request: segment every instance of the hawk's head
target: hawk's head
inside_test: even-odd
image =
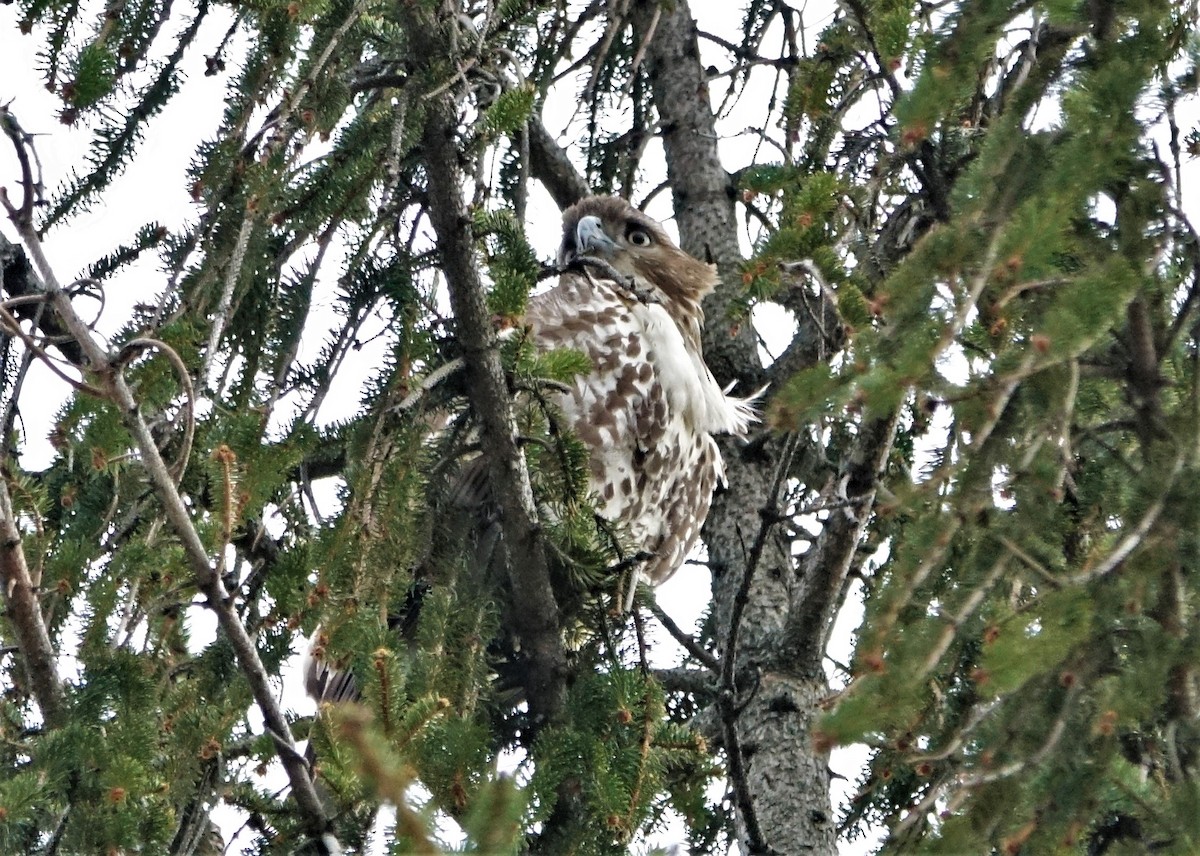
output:
[[[633,277],[643,285],[658,289],[667,300],[698,303],[716,284],[715,267],[695,259],[678,248],[658,223],[619,197],[586,197],[564,212],[564,232],[558,261],[565,265],[579,257],[590,256],[602,259],[623,275]]]

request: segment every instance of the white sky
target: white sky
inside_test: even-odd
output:
[[[191,197],[185,171],[198,144],[218,128],[228,74],[204,77],[203,57],[214,50],[227,25],[224,15],[214,13],[183,65],[188,77],[184,92],[155,120],[134,164],[118,179],[91,211],[48,234],[44,248],[61,281],[70,282],[87,266],[147,222],[156,221],[174,230],[197,217],[198,209]],[[86,130],[66,127],[56,120],[60,103],[42,88],[36,55],[37,38],[18,34],[16,5],[0,5],[0,102],[8,102],[26,131],[37,135],[36,144],[50,191],[65,182],[87,151],[91,136]],[[46,440],[67,389],[47,369],[34,365],[23,404],[22,465],[34,469],[47,465],[54,454]],[[165,283],[153,252],[106,285],[106,307],[97,329],[109,335],[121,326],[135,303],[155,300]],[[658,598],[685,629],[695,625],[709,601],[708,572],[691,565],[658,589]],[[559,215],[543,194],[532,204],[530,238],[542,258],[552,257],[559,238]],[[849,794],[866,752],[853,747],[835,752],[831,765],[839,777],[834,779],[835,800]],[[841,662],[850,662],[853,631],[862,617],[857,597],[838,623],[830,655]],[[724,140],[723,149],[729,170],[744,166],[754,156],[755,140],[749,135]],[[725,128],[740,128],[761,120],[762,101],[750,96],[723,122]],[[729,33],[728,12],[724,4],[698,3],[701,27]],[[780,314],[763,327],[774,351],[791,334]],[[358,395],[353,382],[338,387],[348,398],[329,404],[335,414],[357,409]],[[294,675],[283,698],[297,711],[312,710]],[[9,150],[0,151],[0,183],[14,187],[18,174]],[[678,655],[673,642],[660,631],[658,655],[665,665],[673,665]],[[841,854],[871,853],[870,842],[842,846]],[[212,625],[211,615],[199,608],[189,617],[195,624]],[[0,230],[13,242],[18,239],[7,218],[0,220]],[[669,214],[669,199],[665,194],[650,213]],[[227,833],[239,823],[229,811],[220,818]],[[814,36],[825,21],[810,17],[808,23]],[[363,377],[371,368],[365,365],[359,373]],[[713,63],[726,61],[714,54]]]

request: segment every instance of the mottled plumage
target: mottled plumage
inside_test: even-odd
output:
[[[596,510],[622,534],[629,549],[651,556],[636,571],[655,585],[676,572],[696,542],[724,468],[714,434],[743,434],[755,417],[751,400],[726,396],[703,361],[701,349],[702,300],[717,281],[713,266],[696,260],[676,247],[660,225],[620,199],[590,196],[566,211],[559,263],[563,270],[556,287],[529,298],[525,319],[533,345],[542,352],[565,347],[588,355],[593,370],[578,376],[556,401],[569,426],[589,450],[589,487],[596,500]],[[441,537],[458,549],[470,543],[480,565],[490,564],[501,532],[482,458],[466,464],[451,492]],[[358,695],[352,674],[330,667],[318,645],[304,667],[309,694],[322,701],[349,700]],[[413,626],[424,588],[412,589],[402,615],[393,620],[398,629]]]
[[[660,225],[619,198],[590,196],[564,213],[564,236],[558,260],[566,269],[553,289],[530,298],[526,318],[534,342],[539,349],[570,348],[580,350],[592,360],[593,371],[576,379],[569,394],[561,394],[559,403],[572,429],[590,450],[590,482],[600,514],[626,532],[631,548],[653,554],[639,570],[655,585],[664,581],[678,568],[695,543],[710,506],[713,491],[724,476],[723,462],[713,434],[743,434],[754,417],[750,400],[726,396],[703,361],[701,347],[702,299],[716,284],[715,269],[678,249]]]

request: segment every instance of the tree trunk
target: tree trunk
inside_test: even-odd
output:
[[[818,701],[828,692],[819,650],[802,659],[784,657],[784,631],[798,582],[789,540],[776,529],[776,503],[793,445],[792,440],[764,434],[747,444],[724,441],[728,486],[715,497],[704,531],[713,579],[713,595],[722,658],[733,658],[723,671],[719,713],[743,852],[754,854],[835,853],[835,828],[830,802],[827,754],[812,743],[811,732]],[[736,380],[744,391],[761,385],[764,372],[749,325],[735,333],[727,322],[729,307],[741,284],[734,183],[720,163],[714,113],[690,7],[682,0],[670,6],[642,3],[635,24],[641,38],[650,38],[646,56],[662,132],[682,249],[717,263],[722,283],[706,303],[705,359],[722,385]],[[831,623],[837,604],[829,603],[815,622]]]

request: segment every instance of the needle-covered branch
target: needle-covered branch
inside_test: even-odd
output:
[[[339,846],[330,834],[328,821],[313,784],[312,773],[295,746],[295,741],[254,642],[247,631],[208,554],[177,485],[177,480],[164,460],[132,390],[124,376],[122,362],[111,355],[75,309],[51,267],[28,212],[6,204],[8,212],[34,262],[50,306],[81,349],[87,368],[97,379],[97,385],[118,412],[134,443],[167,519],[179,539],[196,586],[207,597],[207,606],[215,612],[221,629],[236,652],[241,671],[262,714],[266,729],[276,742],[297,803],[314,845],[324,852],[338,852]],[[44,690],[51,712],[61,709],[51,690]],[[27,146],[27,140],[9,133],[19,152]],[[27,185],[26,193],[32,196],[34,189]],[[35,653],[41,648],[33,639]],[[13,539],[5,533],[6,544]]]
[[[491,484],[499,506],[505,564],[512,590],[511,618],[532,667],[527,689],[533,713],[546,722],[558,718],[565,702],[566,663],[559,607],[554,593],[524,453],[518,442],[511,397],[502,367],[495,333],[476,259],[476,251],[462,190],[464,176],[458,164],[459,87],[440,85],[427,103],[423,142],[427,156],[429,217],[436,231],[443,272],[449,288],[458,344],[466,364],[474,410],[479,422],[481,447],[488,462]],[[453,15],[442,15],[441,22],[417,14],[411,27],[429,34],[422,60],[433,69],[436,57],[454,56],[454,41],[447,28],[453,26]]]

